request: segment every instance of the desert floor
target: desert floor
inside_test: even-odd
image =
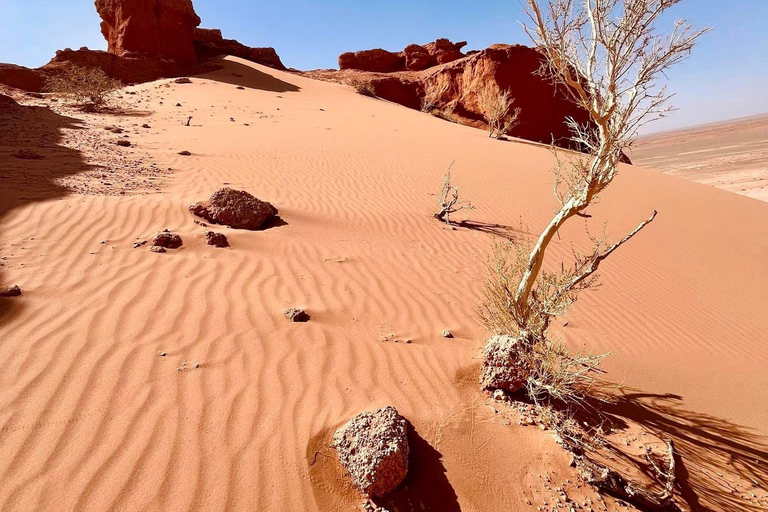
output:
[[[665,132],[641,137],[633,148],[632,157],[634,163],[641,166],[659,169],[666,173],[695,180],[695,181],[764,201],[768,201],[768,114],[724,122],[704,125],[682,130]]]
[[[165,80],[127,88],[113,115],[85,114],[49,101],[16,96],[24,106],[0,114],[0,285],[19,284],[25,295],[0,301],[0,511],[46,511],[358,510],[362,499],[345,486],[327,443],[332,432],[356,413],[391,403],[413,423],[411,470],[405,485],[385,503],[393,511],[492,511],[569,510],[628,510],[610,498],[603,500],[579,481],[567,455],[548,432],[522,424],[511,410],[480,393],[476,381],[486,334],[477,317],[485,263],[495,239],[516,241],[540,230],[553,213],[551,155],[545,147],[521,141],[495,141],[480,131],[358,94],[348,86],[314,80],[229,58],[224,68],[181,85]],[[590,232],[622,236],[657,209],[657,219],[602,266],[603,287],[582,297],[561,325],[568,346],[613,354],[606,360],[607,381],[623,387],[605,413],[612,418],[617,461],[674,438],[681,457],[681,495],[693,510],[758,512],[768,505],[768,204],[641,167],[625,166],[592,213]],[[212,227],[228,235],[232,249],[211,248],[187,207],[226,184],[271,202],[279,209],[282,222],[260,233]],[[453,161],[453,180],[478,209],[455,232],[431,218],[445,171]],[[571,224],[548,256],[553,265],[587,242],[582,221]],[[181,235],[185,246],[162,255],[132,244],[167,228]],[[282,311],[291,306],[306,308],[313,318],[306,324],[289,324]],[[10,155],[21,146],[33,148],[44,158],[24,161]],[[113,143],[127,134],[134,147],[121,149]],[[102,130],[106,124],[124,128],[123,135]]]

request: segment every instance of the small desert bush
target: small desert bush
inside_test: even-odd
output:
[[[444,182],[438,197],[438,203],[439,207],[438,211],[433,214],[434,218],[445,222],[449,227],[451,226],[450,215],[462,210],[469,212],[475,208],[469,201],[461,201],[459,198],[460,190],[459,186],[453,184],[451,177],[451,168],[453,164],[450,165],[444,177]]]
[[[537,405],[553,399],[567,405],[583,406],[588,398],[595,398],[599,393],[600,384],[596,377],[601,362],[608,354],[594,355],[584,352],[572,352],[548,331],[552,318],[565,314],[570,306],[576,301],[578,292],[597,285],[597,276],[593,274],[576,286],[572,284],[575,276],[579,275],[580,265],[568,270],[564,265],[556,271],[542,271],[528,305],[530,309],[525,315],[520,315],[514,306],[514,295],[526,271],[531,247],[527,241],[522,240],[517,243],[497,243],[487,267],[484,291],[485,299],[479,309],[479,315],[488,331],[495,335],[511,336],[518,339],[517,367],[526,369],[526,374],[522,376],[526,393]],[[577,256],[577,261],[583,260]]]
[[[494,88],[484,88],[478,95],[478,102],[489,126],[489,138],[494,136],[498,139],[503,135],[507,134],[512,128],[518,124],[521,108],[512,108],[514,100],[509,91],[501,91]]]
[[[375,98],[377,97],[375,90],[373,86],[369,81],[364,83],[356,84],[355,88],[357,93],[364,96]]]
[[[46,90],[72,99],[78,104],[94,107],[104,106],[112,93],[123,86],[119,80],[109,77],[102,69],[72,65],[50,77],[46,84]]]

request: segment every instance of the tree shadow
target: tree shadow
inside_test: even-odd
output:
[[[456,222],[452,222],[456,227],[489,234],[503,238],[513,242],[519,234],[528,234],[519,229],[513,228],[509,226],[500,224],[482,222],[467,220]]]
[[[250,66],[223,56],[215,59],[214,62],[222,68],[199,76],[203,78],[250,89],[262,90],[281,93],[286,92],[300,92],[300,87],[282,80],[270,74]]]
[[[638,424],[661,439],[673,439],[681,462],[678,476],[682,495],[693,511],[724,510],[731,512],[753,512],[764,511],[766,505],[744,499],[753,493],[743,485],[768,490],[768,438],[747,427],[713,416],[688,410],[683,407],[681,397],[676,395],[643,393],[632,390],[621,395],[611,404],[606,405],[604,409],[606,414]]]
[[[40,202],[62,197],[70,192],[56,180],[90,170],[96,167],[86,163],[80,151],[61,145],[63,129],[81,129],[80,120],[58,114],[47,107],[21,105],[7,96],[0,94],[0,224],[9,212],[33,202]],[[19,314],[22,309],[22,298],[0,299],[0,326]],[[17,283],[4,283],[3,273],[0,273],[0,287]],[[23,283],[18,284],[24,289]]]
[[[421,437],[412,424],[408,421],[409,463],[408,475],[399,487],[385,497],[373,499],[376,505],[387,510],[437,512],[460,512],[461,508],[457,496],[446,475],[446,470],[442,462],[442,454]]]

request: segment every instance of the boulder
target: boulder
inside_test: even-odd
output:
[[[159,247],[171,249],[176,249],[182,246],[183,244],[181,237],[178,235],[170,232],[166,230],[155,235],[152,241],[152,247]]]
[[[423,46],[415,44],[410,44],[403,51],[405,58],[405,68],[412,71],[421,71],[438,64],[434,55],[430,54],[428,50]]]
[[[208,202],[192,204],[189,208],[192,213],[212,223],[224,225],[239,229],[258,230],[263,226],[266,221],[276,216],[278,212],[270,203],[263,201],[244,191],[239,191],[226,187],[220,189],[213,194]]]
[[[95,5],[99,15],[102,19],[101,30],[108,43],[108,52],[119,56],[131,52],[171,59],[180,63],[194,63],[197,59],[193,39],[195,29],[201,22],[195,11],[191,0],[96,0]]]
[[[528,372],[526,366],[520,356],[521,343],[518,338],[500,335],[491,337],[488,341],[485,348],[485,357],[481,367],[480,384],[482,389],[486,391],[502,390],[511,393],[515,393],[524,387]]]
[[[217,248],[225,248],[230,247],[227,237],[223,233],[219,233],[211,231],[208,231],[205,233],[206,243]]]
[[[0,297],[8,298],[13,297],[17,297],[22,295],[22,291],[18,285],[0,287]]]
[[[438,64],[442,64],[449,63],[464,57],[461,49],[468,44],[465,40],[457,43],[452,43],[449,39],[441,38],[424,46],[427,52],[434,57]]]
[[[332,445],[337,451],[339,460],[349,474],[354,485],[369,497],[383,496],[394,490],[405,478],[408,470],[409,447],[407,436],[408,427],[407,422],[392,406],[370,412],[364,412],[357,415],[335,432]]]

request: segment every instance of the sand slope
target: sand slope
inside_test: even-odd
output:
[[[147,117],[88,118],[89,124],[152,125],[132,136],[135,155],[174,169],[158,193],[117,196],[34,193],[35,184],[20,184],[0,216],[1,284],[19,283],[25,296],[0,303],[0,510],[165,510],[349,510],[360,502],[334,478],[325,442],[330,432],[361,410],[392,403],[412,422],[417,433],[417,462],[398,509],[454,511],[532,510],[525,500],[553,502],[557,485],[578,493],[567,457],[544,431],[507,424],[474,385],[484,333],[473,311],[480,298],[482,267],[494,235],[520,237],[520,218],[536,233],[553,210],[549,152],[533,143],[491,141],[483,132],[360,95],[345,86],[315,81],[229,58],[224,69],[184,85],[144,84],[124,100],[127,109],[153,112]],[[604,286],[578,303],[565,328],[568,344],[612,352],[608,377],[630,389],[616,413],[675,437],[686,461],[688,501],[717,510],[761,510],[767,486],[768,384],[768,204],[636,167],[626,167],[594,212],[594,230],[609,218],[610,232],[620,236],[657,208],[659,219],[604,265]],[[224,229],[233,249],[208,248],[187,207],[226,183],[276,204],[285,224],[259,233]],[[454,159],[453,177],[476,208],[473,229],[448,230],[430,218],[444,171]],[[184,248],[161,255],[130,245],[165,227],[180,233]],[[583,230],[577,222],[556,246],[551,258],[570,254],[570,235],[581,244]],[[289,306],[305,307],[313,317],[308,324],[288,324],[281,312]],[[754,498],[742,492],[749,479],[756,483]],[[390,333],[414,343],[381,342]],[[439,336],[445,328],[456,334],[452,341]]]

